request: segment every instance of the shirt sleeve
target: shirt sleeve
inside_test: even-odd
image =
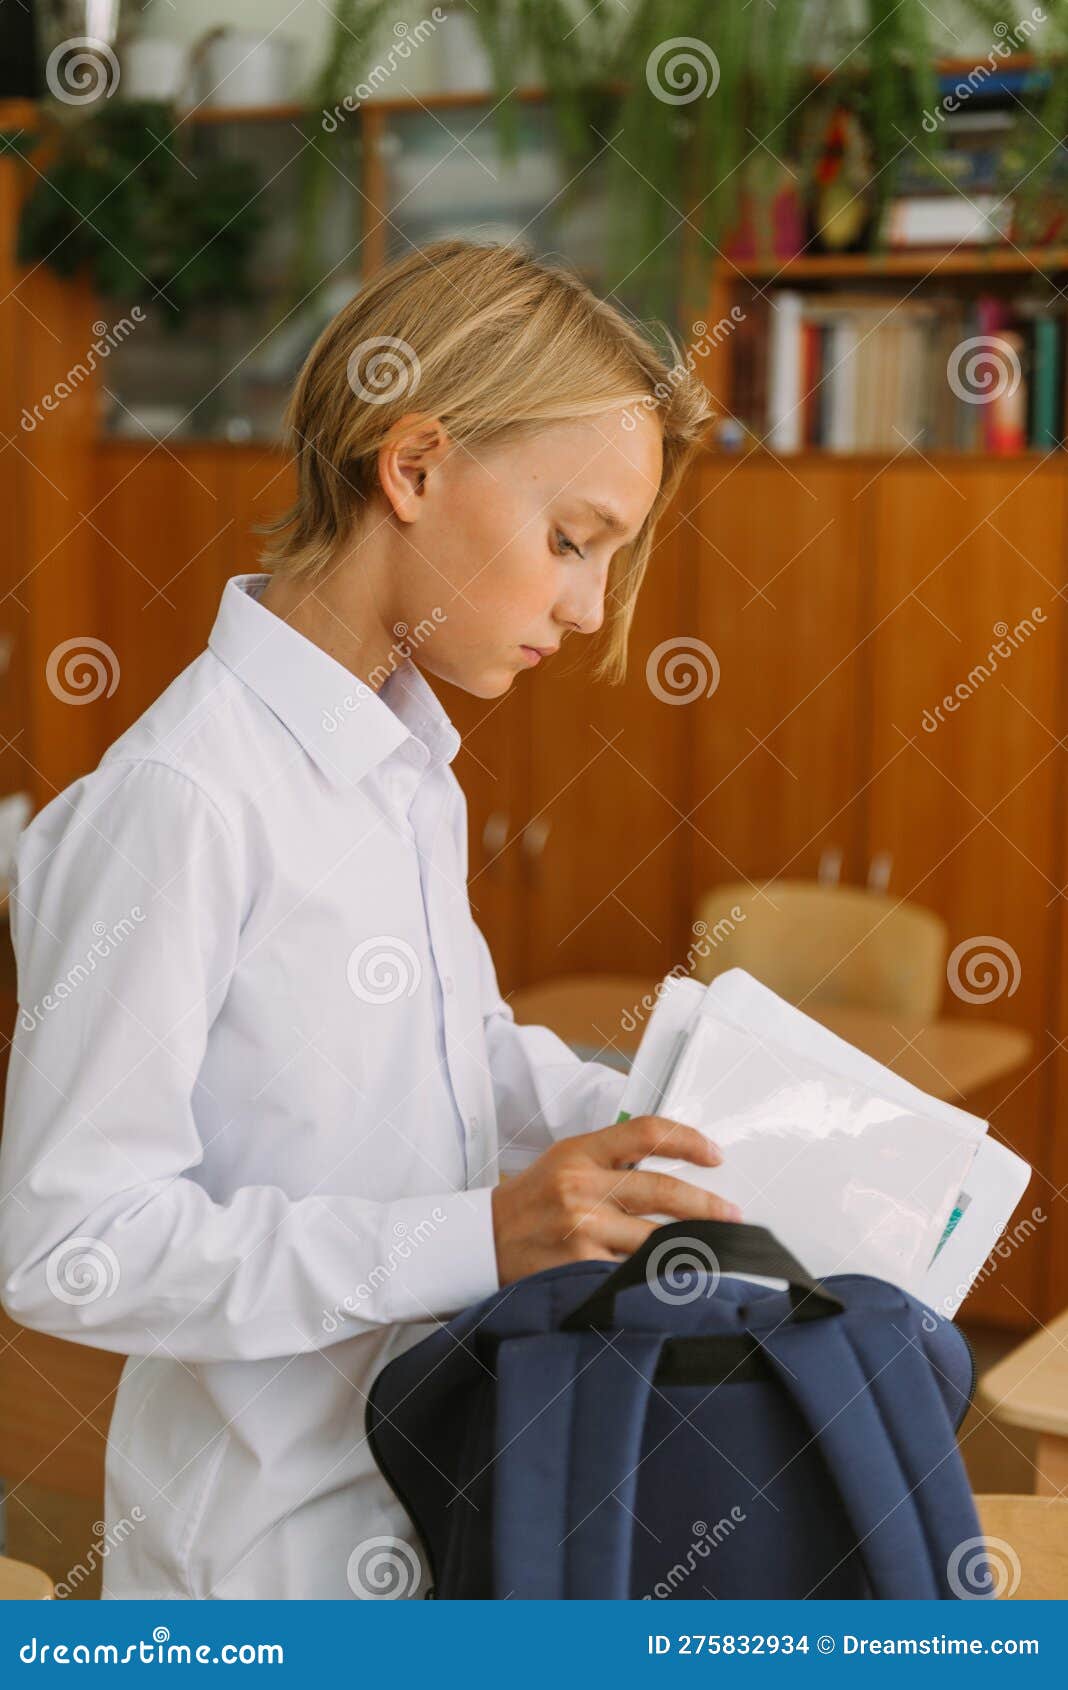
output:
[[[292,1356],[392,1323],[445,1318],[499,1288],[489,1187],[380,1203],[341,1193],[292,1197],[274,1184],[246,1185],[216,1202],[196,1176],[204,1152],[193,1110],[194,1090],[210,1031],[239,958],[249,879],[237,830],[198,783],[169,763],[112,760],[53,800],[20,836],[11,887],[11,923],[18,970],[19,1012],[10,1057],[0,1158],[0,1303],[18,1323],[87,1345],[128,1354],[163,1353],[192,1362]],[[398,1230],[416,1234],[421,1244],[392,1272],[381,1269],[395,1258]]]
[[[500,1172],[513,1173],[524,1168],[556,1140],[608,1126],[616,1120],[627,1077],[622,1071],[595,1060],[582,1060],[563,1039],[545,1026],[517,1024],[510,1004],[501,995],[491,954],[482,932],[475,923],[484,1029],[497,1113]]]

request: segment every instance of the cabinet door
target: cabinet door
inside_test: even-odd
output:
[[[292,461],[278,446],[232,448],[221,458],[228,514],[233,520],[222,539],[223,581],[218,584],[220,592],[226,578],[237,574],[261,572],[260,556],[266,537],[257,528],[284,515],[292,504],[296,494],[296,477]]]
[[[530,697],[530,776],[519,844],[526,936],[525,983],[577,972],[661,974],[684,956],[687,919],[685,801],[691,712],[663,686],[665,644],[688,640],[693,624],[690,597],[697,537],[687,518],[691,484],[686,482],[664,516],[642,586],[630,634],[627,678],[620,685],[592,681],[590,640],[570,637],[557,656],[515,684]]]
[[[695,897],[723,882],[815,877],[824,849],[841,851],[843,880],[855,876],[863,827],[864,730],[861,703],[861,630],[864,622],[865,568],[869,547],[861,516],[863,470],[853,465],[806,458],[789,467],[761,454],[743,462],[714,456],[704,461],[693,521],[698,533],[691,557],[697,588],[696,634],[716,652],[719,682],[712,694],[688,707],[696,730],[689,843]]]
[[[285,511],[292,498],[292,469],[280,449],[181,443],[176,451],[118,441],[103,443],[96,452],[98,506],[94,513],[97,562],[108,606],[107,618],[121,678],[111,702],[110,738],[122,733],[204,647],[214,622],[225,581],[232,575],[256,571],[262,538],[253,527]]]
[[[224,539],[233,524],[222,470],[223,456],[217,447],[184,445],[179,454],[149,445],[109,442],[97,449],[98,503],[93,516],[97,562],[107,606],[108,642],[114,649],[120,678],[112,698],[108,734],[100,749],[131,725],[189,662],[204,648],[217,609],[221,582]]]
[[[867,660],[871,676],[870,848],[892,853],[891,893],[937,911],[949,924],[950,961],[943,1011],[948,1016],[1018,1025],[1030,1032],[1036,1044],[1028,1065],[963,1104],[990,1120],[990,1131],[1034,1164],[1035,1174],[1016,1218],[1060,1211],[1051,1183],[1050,1004],[1063,862],[1057,862],[1056,829],[1065,772],[1061,743],[1064,612],[1064,481],[1053,466],[1031,468],[986,461],[980,465],[898,465],[886,470],[873,487],[876,591]],[[1047,1230],[1040,1221],[984,1278],[966,1303],[968,1316],[1023,1326],[1043,1317]]]

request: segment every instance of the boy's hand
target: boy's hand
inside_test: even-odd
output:
[[[653,1154],[679,1158],[709,1167],[722,1163],[722,1153],[701,1131],[663,1117],[644,1115],[589,1133],[570,1137],[553,1144],[529,1168],[494,1188],[491,1199],[499,1281],[502,1286],[543,1269],[575,1260],[620,1260],[635,1251],[662,1222],[640,1218],[651,1211],[684,1219],[741,1220],[738,1207],[685,1180],[659,1172],[633,1171],[636,1161]]]

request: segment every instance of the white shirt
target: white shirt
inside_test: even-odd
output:
[[[584,1063],[549,1029],[516,1025],[467,902],[466,804],[451,767],[460,738],[420,671],[405,657],[377,693],[257,601],[268,575],[240,575],[227,582],[208,646],[87,774],[40,811],[20,837],[10,899],[21,1008],[10,1060],[0,1166],[0,1297],[9,1315],[29,1327],[126,1355],[107,1447],[105,1597],[346,1598],[368,1595],[359,1546],[384,1535],[419,1552],[407,1516],[378,1472],[363,1435],[366,1392],[380,1366],[455,1313],[499,1288],[489,1199],[501,1165],[518,1167],[558,1137],[613,1122],[625,1076],[600,1062]]]

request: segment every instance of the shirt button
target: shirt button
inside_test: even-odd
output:
[[[452,994],[454,990],[454,978],[450,975],[445,977],[444,982],[444,989],[447,994]]]

